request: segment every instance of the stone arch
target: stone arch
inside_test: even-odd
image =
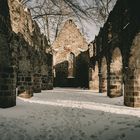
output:
[[[131,107],[140,107],[140,56],[139,58],[140,54],[140,32],[139,32],[134,39],[132,43],[131,49],[130,56],[128,64],[128,67],[125,67],[125,85],[124,92],[125,90],[124,95],[124,104]]]
[[[110,79],[110,88],[109,86],[110,90],[109,95],[111,97],[118,97],[123,95],[123,86],[122,82],[123,84],[122,75],[122,56],[121,52],[119,48],[115,48],[112,53],[112,56],[110,64],[110,74],[109,72],[110,76],[109,75]]]
[[[102,88],[101,86],[102,89],[103,94],[105,92],[107,92],[107,64],[106,57],[104,56],[101,61],[101,67],[102,81],[101,80],[102,84],[101,82]]]

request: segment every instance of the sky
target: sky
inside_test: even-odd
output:
[[[95,21],[88,22],[84,21],[82,22],[83,24],[83,33],[81,29],[81,31],[84,36],[86,39],[88,43],[89,43],[94,40],[96,34],[97,35],[98,35],[99,29],[99,27],[93,22]]]
[[[81,20],[81,24],[78,20],[78,19],[75,18],[74,21],[75,23],[78,27],[83,35],[86,39],[88,43],[89,43],[94,40],[96,34],[97,36],[99,31],[99,26],[96,25],[95,22],[96,19],[94,18],[93,20],[94,15],[92,15],[97,13],[95,12],[92,14],[90,15],[93,16],[90,20],[82,19]],[[93,0],[80,0],[80,2],[81,5],[86,7],[86,3],[90,3],[92,6]],[[50,36],[51,43],[53,42],[55,34],[55,29],[54,31],[51,29],[50,34],[51,38]],[[29,6],[30,4],[31,6],[35,4],[36,0],[32,0],[29,2]],[[62,27],[63,24],[64,26],[64,21],[66,21],[65,19],[62,23],[60,30]],[[57,25],[53,25],[53,23],[50,27],[51,28],[52,25],[53,28]],[[36,1],[39,2],[39,1],[40,0]],[[56,20],[56,18],[53,19]],[[78,1],[79,3],[79,0],[77,0]],[[117,0],[112,0],[115,1]],[[43,2],[42,0],[41,2]]]

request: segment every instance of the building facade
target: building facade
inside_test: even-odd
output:
[[[124,104],[128,106],[135,107],[140,107],[140,68],[139,70],[140,64],[140,27],[140,16],[139,12],[140,12],[138,4],[139,2],[138,0],[134,1],[128,0],[118,0],[114,8],[109,15],[108,19],[104,25],[100,30],[98,35],[92,44],[94,48],[94,56],[90,58],[92,73],[91,71],[92,78],[91,82],[92,84],[91,88],[96,88],[100,92],[107,92],[108,97],[115,97],[124,96]]]
[[[69,87],[88,87],[88,66],[89,60],[88,49],[88,45],[85,39],[73,21],[71,19],[67,21],[66,21],[63,28],[62,29],[54,42],[52,46],[53,50],[53,58],[54,76],[54,86]]]

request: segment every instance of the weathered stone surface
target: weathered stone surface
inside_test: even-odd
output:
[[[32,19],[30,11],[27,7],[23,6],[22,3],[19,2],[19,0],[9,0],[10,15],[11,21],[11,25],[13,30],[16,34],[18,33],[22,34],[22,35],[25,40],[30,46],[34,46],[36,50],[37,49],[45,49],[47,46],[47,41],[46,37],[42,34],[41,35],[40,29],[37,23]]]
[[[116,97],[121,96],[124,92],[124,104],[128,106],[135,107],[139,107],[140,102],[139,99],[139,85],[140,73],[139,69],[140,65],[139,61],[140,49],[140,32],[139,34],[140,28],[140,18],[138,5],[139,1],[137,0],[135,2],[124,0],[118,0],[114,8],[110,14],[103,28],[101,28],[99,33],[97,37],[95,38],[94,45],[96,41],[96,50],[95,54],[96,55],[91,58],[92,67],[96,67],[95,63],[96,65],[98,62],[99,78],[99,85],[102,85],[102,81],[100,77],[100,72],[103,77],[103,73],[102,69],[104,69],[104,65],[101,65],[101,61],[105,56],[107,61],[106,67],[107,65],[107,93],[109,97]],[[99,91],[102,91],[104,87],[100,86],[99,87]]]
[[[53,59],[54,73],[55,78],[54,80],[55,86],[76,86],[88,87],[88,60],[89,62],[88,54],[89,56],[87,49],[88,51],[88,45],[86,41],[80,32],[77,27],[72,20],[69,20],[65,22],[64,26],[57,37],[52,46],[54,52],[53,55]]]
[[[48,73],[46,77],[50,80],[45,81],[45,89],[53,89],[49,87],[52,85],[52,63],[50,57],[50,55],[52,59],[52,55],[46,53],[46,49],[48,46],[47,37],[41,33],[39,27],[36,22],[32,19],[31,15],[30,10],[25,7],[17,0],[5,0],[0,2],[0,58],[0,107],[10,107],[16,105],[16,86],[18,90],[17,93],[20,97],[28,98],[33,96],[34,89],[40,91],[41,91],[42,80],[42,76],[45,70],[47,74]],[[41,79],[36,82],[34,75],[39,73]],[[44,65],[44,67],[40,66]]]
[[[0,2],[0,107],[4,108],[11,107],[16,105],[16,90],[15,92],[16,86],[16,76],[15,69],[13,65],[12,57],[11,48],[9,41],[9,39],[11,35],[11,31],[9,9],[8,5],[7,0],[5,0]]]
[[[52,79],[52,74],[50,76],[49,74],[52,73],[52,70],[50,72],[50,67],[52,68],[52,64],[51,66],[47,63],[50,61],[48,56],[46,52],[45,53],[47,46],[48,48],[48,43],[45,35],[43,35],[40,31],[40,29],[36,22],[37,21],[32,20],[30,10],[23,6],[19,1],[20,0],[9,0],[10,16],[11,20],[12,30],[15,32],[18,39],[14,43],[14,49],[16,45],[17,47],[18,52],[15,57],[17,58],[18,78],[18,95],[23,94],[30,94],[24,96],[28,97],[32,97],[34,91],[36,93],[41,92],[42,79],[42,75],[44,75],[44,70],[47,74],[49,71],[48,77]],[[15,40],[14,36],[12,40]],[[47,89],[47,85],[46,88],[44,89]],[[12,51],[15,52],[15,50]]]

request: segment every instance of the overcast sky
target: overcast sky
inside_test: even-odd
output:
[[[96,34],[97,36],[99,31],[99,27],[97,27],[95,23],[94,22],[94,21],[89,22],[83,21],[82,20],[83,26],[83,32],[81,29],[81,33],[82,31],[84,36],[85,37],[88,42],[88,43],[94,40]]]
[[[95,23],[95,19],[96,21],[95,17],[94,19],[92,19],[97,13],[95,13],[95,12],[90,15],[93,16],[93,17],[89,18],[92,20],[87,20],[81,19],[81,24],[78,20],[78,18],[77,20],[75,16],[74,18],[75,18],[74,20],[76,24],[80,30],[82,34],[83,34],[86,39],[88,43],[94,40],[96,34],[97,36],[98,34],[100,26],[99,28],[99,26],[97,27]],[[85,7],[94,5],[94,1],[92,0],[77,0],[81,5]],[[35,4],[40,4],[38,3],[39,1],[39,0],[38,1],[34,0],[30,0],[28,7],[29,5],[29,7],[34,5],[35,3],[36,1],[37,3]],[[51,37],[51,42],[54,40],[55,32],[54,30],[54,34],[53,34],[53,30],[51,30],[52,33],[49,34],[52,34]],[[56,25],[52,24],[53,29]],[[56,19],[57,18],[54,18],[54,22]],[[63,25],[65,20],[64,20],[62,24]],[[40,0],[41,3],[43,1],[41,0]],[[62,28],[61,26],[60,30]],[[117,0],[112,0],[115,1]]]

